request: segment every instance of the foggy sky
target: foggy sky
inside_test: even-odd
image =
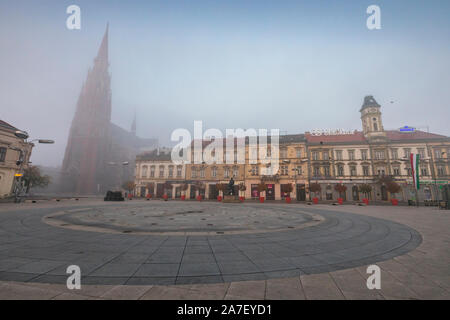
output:
[[[188,128],[192,133],[194,120],[203,120],[205,128],[276,128],[289,133],[300,133],[316,128],[361,129],[359,110],[365,95],[371,94],[381,104],[385,129],[395,129],[405,125],[430,128],[431,132],[449,135],[450,29],[448,1],[311,1],[267,1],[233,0],[197,1],[22,1],[2,0],[0,4],[0,119],[29,132],[31,138],[55,139],[55,145],[38,145],[33,149],[32,164],[55,166],[61,165],[71,123],[82,84],[97,52],[108,20],[110,69],[112,76],[112,122],[129,129],[136,109],[138,135],[144,137],[158,137],[161,145],[169,145],[171,132],[177,128]],[[382,30],[369,31],[366,27],[366,7],[374,3],[381,7]],[[66,29],[66,7],[74,3],[81,7],[81,30]]]

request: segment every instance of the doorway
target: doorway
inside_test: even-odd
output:
[[[298,184],[296,190],[297,197],[297,201],[306,201],[306,193],[305,184]]]

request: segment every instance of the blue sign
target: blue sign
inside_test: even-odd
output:
[[[399,128],[399,131],[402,132],[414,132],[415,130],[415,128],[413,127],[406,126]]]

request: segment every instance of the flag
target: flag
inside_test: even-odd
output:
[[[420,187],[419,178],[419,167],[420,155],[418,154],[412,154],[411,152],[410,156],[411,172],[413,180],[414,187],[415,187],[417,191]]]

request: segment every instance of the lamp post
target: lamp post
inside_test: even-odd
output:
[[[14,202],[18,203],[21,201],[20,196],[23,190],[24,185],[23,184],[23,170],[25,162],[27,165],[30,163],[27,158],[28,156],[28,148],[23,149],[14,147],[10,147],[8,148],[19,152],[19,159],[15,164],[20,165],[19,169],[19,173],[16,173],[15,176],[17,178],[14,182],[13,192],[14,196]],[[55,140],[45,139],[34,139],[30,141],[25,141],[30,137],[26,131],[18,130],[13,133],[18,138],[23,139],[25,143],[29,145],[34,142],[38,142],[40,144],[53,144]]]

